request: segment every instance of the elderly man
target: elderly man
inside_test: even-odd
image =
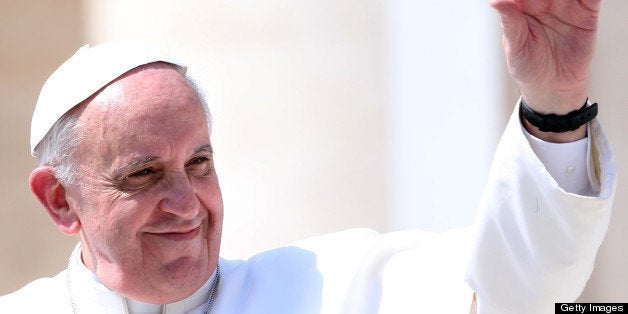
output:
[[[615,179],[609,147],[594,117],[598,106],[587,103],[590,64],[600,1],[518,1],[496,0],[491,3],[501,14],[510,73],[522,89],[521,117],[518,106],[500,144],[475,228],[438,234],[410,231],[379,235],[367,230],[356,230],[310,239],[257,255],[246,261],[231,261],[219,258],[223,208],[221,194],[213,161],[207,105],[185,75],[185,65],[160,52],[132,45],[108,44],[80,50],[47,79],[33,116],[31,146],[41,165],[30,176],[31,188],[61,232],[81,237],[67,268],[53,278],[38,280],[0,300],[1,313],[399,313],[467,313],[471,307],[481,313],[553,313],[553,302],[572,302],[583,289],[608,224]]]

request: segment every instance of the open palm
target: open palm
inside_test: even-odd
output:
[[[503,42],[511,76],[516,80],[526,100],[530,106],[542,112],[566,113],[582,105],[587,96],[589,85],[589,67],[594,51],[597,23],[601,0],[489,0],[490,4],[500,13],[504,35]]]

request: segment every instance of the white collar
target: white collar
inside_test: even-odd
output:
[[[211,284],[216,273],[215,271],[205,284],[198,290],[190,296],[182,300],[172,303],[163,305],[147,303],[122,297],[115,292],[104,285],[95,274],[88,269],[81,260],[81,243],[79,242],[75,248],[70,258],[68,271],[70,271],[72,292],[75,302],[82,304],[97,299],[100,306],[112,307],[118,310],[114,312],[126,312],[132,314],[150,314],[173,313],[188,313],[203,308],[210,294]]]

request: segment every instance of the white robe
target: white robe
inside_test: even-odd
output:
[[[612,202],[616,187],[616,173],[609,144],[597,120],[590,122],[588,131],[590,143],[587,154],[587,168],[591,189],[584,189],[585,196],[566,192],[555,180],[538,158],[520,158],[533,154],[528,143],[512,125],[518,121],[518,115],[513,114],[495,156],[489,179],[482,199],[474,228],[476,237],[470,258],[467,280],[471,287],[479,296],[479,313],[554,313],[554,302],[573,302],[581,293],[592,272],[597,251],[606,233],[610,220]]]
[[[564,192],[532,150],[515,113],[508,126],[496,153],[487,187],[481,203],[477,220],[473,227],[448,231],[441,234],[412,230],[380,234],[367,229],[357,229],[308,239],[260,253],[245,261],[220,259],[221,277],[211,313],[469,313],[474,290],[479,294],[479,313],[554,313],[554,302],[572,302],[578,297],[590,275],[597,250],[607,229],[615,186],[615,171],[609,146],[597,122],[590,123],[589,173],[596,198]],[[0,313],[72,313],[67,286],[67,269],[53,278],[40,279],[12,294],[0,298]],[[82,313],[124,313],[124,300],[89,276],[73,273],[73,293]],[[201,313],[205,296],[194,295],[195,300],[183,300],[195,305],[188,313]]]

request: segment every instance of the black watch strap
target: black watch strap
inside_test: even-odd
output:
[[[536,112],[529,107],[521,97],[521,104],[520,106],[523,117],[531,124],[537,127],[540,131],[545,132],[563,133],[569,131],[573,131],[597,117],[598,109],[597,103],[589,105],[588,99],[580,109],[572,111],[565,115],[549,114],[541,114]]]

